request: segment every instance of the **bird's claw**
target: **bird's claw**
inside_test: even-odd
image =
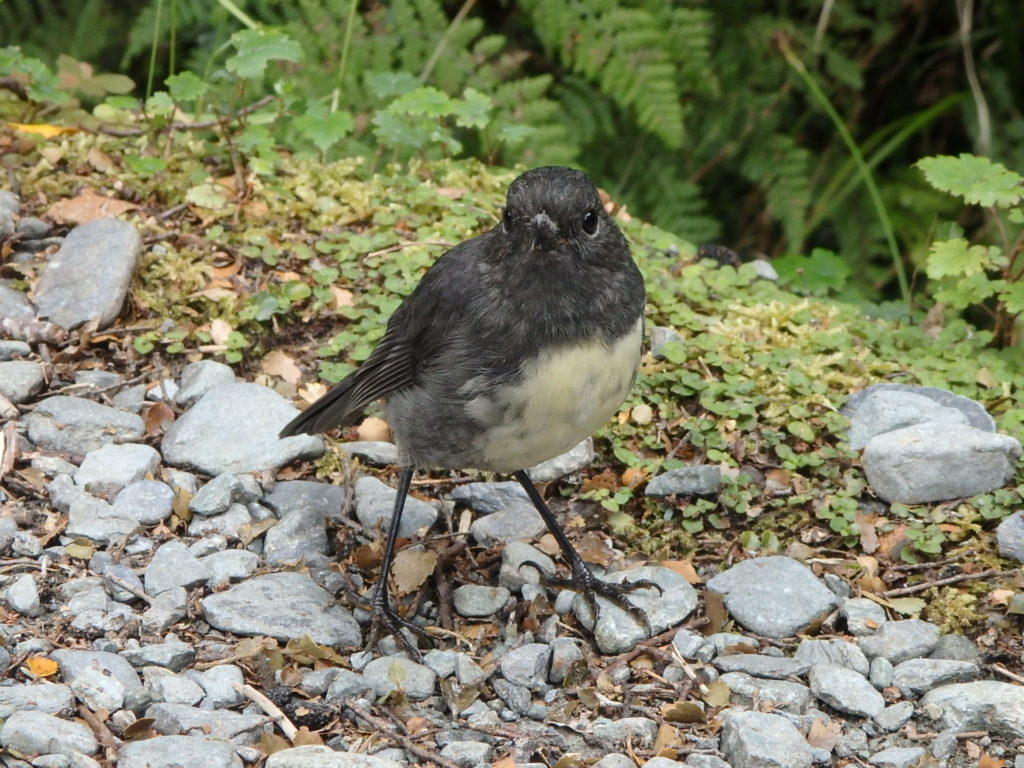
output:
[[[389,634],[393,636],[397,644],[418,662],[422,662],[422,656],[419,650],[408,637],[405,630],[420,638],[428,641],[432,640],[431,636],[421,627],[401,617],[385,602],[371,600],[369,608],[371,616],[371,624],[364,647],[369,650],[375,647]]]

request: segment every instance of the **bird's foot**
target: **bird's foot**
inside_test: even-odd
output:
[[[641,589],[652,588],[658,591],[659,595],[664,591],[659,584],[647,579],[640,579],[619,584],[608,582],[597,577],[582,561],[572,569],[572,577],[565,579],[547,576],[538,563],[524,560],[523,565],[532,566],[541,576],[541,583],[546,587],[567,589],[580,593],[589,607],[595,623],[599,616],[600,608],[596,597],[603,597],[616,606],[628,613],[644,627],[648,636],[653,634],[649,620],[644,610],[627,599],[627,594]]]
[[[393,636],[397,644],[418,662],[422,662],[422,655],[409,636],[409,633],[424,640],[431,641],[431,636],[421,627],[401,617],[387,604],[386,600],[379,600],[375,597],[369,602],[369,609],[371,616],[371,624],[364,647],[368,650],[378,646],[381,641],[388,635]]]

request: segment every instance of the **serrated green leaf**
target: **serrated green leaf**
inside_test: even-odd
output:
[[[418,78],[411,73],[402,71],[394,72],[387,71],[368,73],[365,78],[367,86],[377,98],[386,99],[402,95],[415,89],[419,83]]]
[[[962,238],[933,243],[928,255],[926,269],[928,276],[933,279],[939,279],[949,276],[965,276],[977,273],[991,266],[990,248],[982,245],[969,245],[968,241]]]
[[[184,71],[167,77],[165,83],[168,87],[171,98],[176,101],[192,101],[202,98],[208,90],[208,84],[190,71]]]
[[[343,110],[328,113],[326,105],[321,102],[311,102],[308,106],[306,114],[302,115],[295,119],[295,125],[303,136],[311,141],[321,152],[325,152],[333,146],[352,131],[355,125],[353,117],[350,112]]]
[[[226,68],[240,77],[248,79],[257,79],[263,77],[268,63],[273,60],[283,60],[293,62],[301,61],[302,49],[300,45],[286,34],[277,30],[257,29],[249,29],[236,32],[230,39],[238,53],[228,58],[225,63]]]
[[[1006,310],[1013,314],[1024,312],[1024,283],[1018,282],[1007,285],[1003,282],[1004,286],[999,294],[999,299],[1005,304]]]
[[[780,281],[791,286],[799,292],[814,295],[824,295],[832,291],[840,291],[845,285],[851,273],[849,265],[842,257],[827,249],[815,248],[808,257],[797,254],[788,255],[782,258],[773,260],[772,264],[778,272]]]
[[[192,187],[187,191],[185,197],[188,202],[203,207],[214,209],[218,209],[225,206],[226,200],[221,190],[217,185],[210,183],[203,183]]]
[[[515,124],[509,123],[501,126],[497,132],[497,137],[499,141],[511,145],[519,144],[536,132],[536,128],[525,124]]]
[[[165,91],[159,91],[152,94],[145,102],[145,111],[152,117],[169,117],[173,114],[175,107],[174,102],[169,93]]]
[[[429,86],[423,86],[398,97],[387,107],[387,111],[393,113],[402,113],[435,117],[443,117],[452,114],[454,110],[452,98],[439,89]]]
[[[1006,286],[1006,280],[990,278],[985,272],[980,272],[961,278],[950,285],[935,292],[935,299],[957,309],[961,309],[981,303]]]
[[[928,605],[924,599],[915,597],[903,597],[901,598],[894,598],[888,599],[889,606],[895,611],[904,615],[917,615]]]
[[[464,91],[462,100],[457,100],[453,102],[456,124],[461,127],[467,127],[484,128],[490,120],[488,114],[492,107],[491,99],[482,93],[472,88],[468,88]]]
[[[430,142],[432,125],[412,119],[407,116],[394,114],[386,111],[378,111],[372,118],[375,136],[385,145],[396,145],[412,147],[418,149],[424,147]]]
[[[948,156],[939,156],[923,158],[916,164],[923,172],[929,183],[939,190],[962,197],[969,204],[1004,207],[1017,204],[1024,196],[1024,177],[989,159],[962,152],[958,157]]]

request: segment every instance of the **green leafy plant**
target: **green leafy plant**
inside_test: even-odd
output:
[[[1021,337],[1019,318],[1024,309],[1024,196],[1024,177],[989,159],[969,154],[955,156],[938,156],[921,159],[917,164],[930,184],[941,191],[959,197],[967,205],[983,207],[992,223],[991,229],[999,244],[970,243],[959,224],[950,223],[942,227],[940,237],[931,244],[926,263],[927,275],[936,282],[935,299],[958,311],[976,307],[989,315],[995,343],[1002,346],[1019,346]]]

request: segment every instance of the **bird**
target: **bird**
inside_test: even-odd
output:
[[[318,433],[357,423],[367,406],[380,399],[400,457],[397,494],[385,545],[380,578],[370,595],[371,644],[387,629],[407,647],[403,626],[422,636],[423,630],[400,618],[389,604],[386,584],[405,500],[416,468],[471,469],[510,474],[520,484],[557,541],[572,576],[568,579],[545,578],[545,583],[582,592],[596,622],[599,612],[596,596],[606,597],[651,628],[642,610],[624,598],[630,590],[660,586],[645,579],[616,585],[599,579],[577,553],[525,470],[563,453],[596,432],[618,410],[633,385],[641,357],[645,295],[644,280],[631,255],[628,242],[602,204],[596,187],[582,170],[549,165],[525,171],[510,183],[498,225],[453,247],[437,259],[390,317],[383,336],[364,363],[282,428],[280,437]]]

